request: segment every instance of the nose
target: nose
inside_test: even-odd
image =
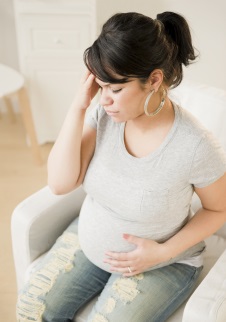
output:
[[[113,100],[109,94],[108,89],[102,88],[101,92],[100,101],[99,99],[100,105],[104,106],[111,105],[113,102]]]

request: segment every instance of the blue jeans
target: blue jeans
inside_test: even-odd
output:
[[[75,220],[67,229],[44,258],[37,266],[31,275],[29,280],[19,294],[17,306],[17,322],[31,321],[42,322],[67,322],[72,321],[79,309],[97,295],[99,295],[98,300],[93,309],[87,321],[90,322],[163,322],[186,300],[191,293],[202,268],[198,268],[183,264],[173,264],[134,276],[130,278],[123,277],[117,274],[111,274],[102,270],[90,262],[85,256],[79,246],[77,234],[77,223]]]

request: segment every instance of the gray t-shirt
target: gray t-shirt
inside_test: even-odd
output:
[[[139,158],[132,156],[127,152],[124,142],[124,133],[125,123],[116,123],[107,115],[102,107],[98,105],[89,112],[86,118],[86,123],[97,130],[96,148],[85,177],[83,185],[87,195],[82,207],[79,219],[79,238],[81,247],[87,257],[96,265],[109,272],[109,265],[103,262],[106,251],[128,252],[135,248],[122,238],[123,233],[131,234],[139,237],[152,239],[159,242],[164,242],[180,230],[187,222],[191,214],[190,204],[195,187],[203,187],[208,186],[222,176],[226,170],[226,158],[223,150],[214,138],[189,112],[174,104],[175,118],[173,125],[163,142],[156,150],[145,157]],[[154,267],[162,266],[173,262],[187,262],[202,252],[205,246],[204,242],[201,242],[169,262]]]

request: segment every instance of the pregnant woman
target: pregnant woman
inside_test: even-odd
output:
[[[168,91],[182,82],[182,65],[186,66],[196,59],[188,25],[183,16],[170,12],[164,12],[155,19],[136,13],[115,14],[104,24],[100,36],[84,53],[84,61],[87,68],[61,130],[48,158],[48,183],[54,194],[66,194],[82,184],[87,194],[81,209],[78,226],[76,220],[69,226],[35,270],[19,295],[17,307],[17,321],[69,322],[73,320],[78,310],[99,293],[99,297],[88,318],[88,322],[164,322],[191,293],[202,268],[202,254],[205,247],[203,240],[221,227],[226,222],[226,158],[220,146],[209,132],[189,113],[169,99]],[[195,191],[199,197],[203,206],[192,217],[191,198]],[[92,108],[88,108],[99,90],[99,104]]]

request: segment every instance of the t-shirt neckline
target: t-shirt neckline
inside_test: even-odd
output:
[[[180,115],[180,111],[178,106],[173,102],[172,103],[174,110],[175,116],[173,124],[165,138],[161,144],[154,151],[150,152],[147,156],[141,157],[136,157],[131,155],[127,150],[125,144],[124,138],[125,128],[126,122],[121,123],[120,126],[120,145],[121,151],[124,157],[134,162],[144,163],[149,161],[158,156],[166,147],[172,139],[177,129],[179,123]]]

